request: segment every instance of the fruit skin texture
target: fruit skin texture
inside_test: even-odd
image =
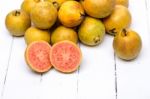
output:
[[[83,44],[92,46],[100,44],[103,40],[105,35],[105,28],[101,20],[96,19],[91,17],[86,17],[85,19],[79,28],[78,33],[78,34],[80,40]]]
[[[60,8],[58,12],[58,17],[60,21],[64,26],[69,27],[73,27],[77,26],[81,23],[84,18],[84,10],[80,3],[76,1],[67,1],[63,3]]]
[[[48,2],[44,1],[42,2],[40,2],[37,4],[36,5],[31,11],[31,15],[30,13],[31,19],[33,23],[37,28],[44,29],[48,29],[52,27],[52,26],[55,22],[57,18],[57,10],[53,5],[53,4],[47,1]]]
[[[86,13],[90,16],[94,17],[95,18],[102,18],[106,17],[111,14],[111,13],[113,10],[115,6],[115,0],[81,0],[81,4],[82,4],[84,8]]]
[[[127,8],[121,5],[116,5],[114,10],[111,15],[104,19],[103,22],[105,26],[106,30],[107,33],[113,35],[114,35],[122,30],[122,29],[127,28],[130,26],[132,17],[131,16],[130,12],[129,11]]]
[[[122,5],[126,7],[130,6],[129,5],[129,0],[116,0],[116,4],[118,5]]]
[[[67,40],[71,41],[75,43],[77,43],[78,39],[77,33],[73,30],[73,29],[62,26],[57,27],[52,33],[51,36],[51,43],[54,44],[60,41]]]
[[[31,43],[27,46],[27,47],[25,51],[25,59],[28,66],[34,71],[38,73],[43,73],[48,71],[52,66],[50,60],[49,54],[50,54],[51,47],[47,42],[43,41],[35,41]]]
[[[65,73],[69,73],[73,72],[77,70],[80,64],[82,59],[82,55],[81,51],[78,46],[74,43],[70,41],[66,40],[65,41],[61,41],[57,43],[56,43],[52,46],[50,56],[51,62],[54,68],[59,71]]]
[[[25,31],[27,31],[25,30],[31,26],[31,21],[29,16],[25,11],[21,10],[14,10],[10,12],[9,12],[6,17],[5,19],[5,23],[6,27],[11,34],[11,35],[16,36],[23,36]]]
[[[42,40],[47,42],[50,43],[50,32],[49,34],[48,30],[41,30],[37,28],[33,27],[31,27],[27,29],[25,33],[24,37],[26,44],[30,44],[32,42]]]
[[[44,1],[48,1],[52,3],[53,3],[54,7],[55,6],[58,10],[62,3],[64,3],[66,1],[70,1],[68,0],[46,0]]]
[[[116,54],[119,58],[126,60],[131,60],[136,58],[139,54],[142,47],[142,41],[140,37],[135,31],[131,30],[124,30],[120,32],[114,37],[113,43],[113,47]]]
[[[30,13],[30,12],[35,5],[39,2],[41,1],[39,0],[24,0],[21,5],[21,9],[28,13],[29,15]]]

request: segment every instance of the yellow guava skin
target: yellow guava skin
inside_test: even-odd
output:
[[[12,36],[23,36],[25,32],[31,25],[31,21],[29,16],[25,11],[21,10],[14,10],[10,12],[9,12],[6,17],[5,20],[5,25],[7,29],[10,33]]]
[[[77,34],[73,29],[65,27],[66,26],[60,26],[58,27],[52,32],[51,37],[51,44],[54,44],[60,41],[67,40],[74,42],[76,45],[78,41],[78,35]]]
[[[57,19],[57,10],[52,3],[51,3],[47,1],[45,1],[37,3],[35,7],[32,9],[30,14],[31,20],[33,23],[35,27],[42,29],[49,29],[53,26]]]
[[[132,19],[131,13],[130,12],[127,8],[122,5],[116,5],[114,10],[113,11],[111,15],[106,18],[103,19],[103,22],[105,26],[106,30],[107,33],[113,35],[115,35],[122,30],[122,29],[127,28],[130,26]]]
[[[78,33],[79,38],[82,43],[86,45],[92,46],[99,45],[103,40],[105,36],[105,29],[104,25],[101,20],[90,17],[86,17],[85,20],[84,20],[79,28]]]
[[[35,27],[31,27],[27,29],[24,36],[25,41],[27,45],[28,45],[33,42],[36,41],[42,40],[47,42],[50,43],[50,32],[47,30],[42,30]]]
[[[85,10],[86,13],[90,16],[96,18],[103,18],[109,16],[113,10],[115,6],[115,0],[82,0],[80,1]]]
[[[136,58],[139,54],[141,50],[142,46],[142,41],[140,35],[136,32],[130,29],[124,29],[121,31],[114,37],[113,44],[114,51],[118,57],[124,60],[132,60]]]
[[[67,1],[63,3],[60,8],[58,12],[58,18],[63,25],[67,27],[75,27],[79,25],[81,25],[79,24],[83,21],[85,13],[84,14],[84,10],[82,6],[79,2],[75,1]]]

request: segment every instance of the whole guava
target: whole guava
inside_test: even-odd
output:
[[[63,3],[60,8],[58,12],[58,18],[63,25],[67,27],[73,27],[77,26],[83,21],[84,17],[85,13],[84,15],[84,10],[82,6],[79,2],[75,1],[67,1]]]
[[[90,16],[96,18],[103,18],[109,16],[113,10],[115,6],[115,0],[82,0],[80,1],[85,10],[86,13]]]
[[[42,40],[47,42],[50,43],[50,34],[48,30],[42,30],[35,27],[31,27],[27,29],[25,33],[24,37],[26,44],[29,44],[35,41],[37,41]]]
[[[47,1],[45,1],[37,3],[33,9],[32,9],[30,14],[31,18],[31,20],[35,26],[36,27],[42,29],[48,29],[52,27],[56,21],[57,19],[57,10],[52,3],[51,3]]]
[[[114,51],[119,58],[126,60],[131,60],[136,58],[139,54],[141,50],[142,46],[142,41],[140,35],[136,32],[130,29],[124,29],[118,33],[117,34],[114,38],[113,43],[113,45]]]
[[[5,19],[5,23],[6,27],[12,36],[23,36],[25,32],[31,25],[31,21],[29,16],[25,11],[21,10],[14,10],[10,12],[9,12],[6,17]]]
[[[111,15],[106,18],[104,18],[103,22],[105,26],[106,30],[108,34],[115,35],[122,30],[122,29],[127,28],[130,26],[132,18],[130,12],[125,6],[121,5],[116,5],[114,10],[113,11]]]
[[[52,33],[51,36],[51,43],[54,44],[60,41],[67,40],[71,41],[75,43],[77,43],[78,39],[78,35],[77,34],[73,29],[62,26],[57,27]]]
[[[104,25],[101,20],[90,17],[86,17],[85,19],[79,28],[78,33],[79,38],[80,40],[83,44],[92,46],[100,44],[103,40],[105,35],[105,29]]]

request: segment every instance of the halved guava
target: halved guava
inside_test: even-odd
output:
[[[27,46],[25,53],[25,58],[28,65],[33,71],[41,73],[46,72],[52,67],[50,60],[49,54],[50,55],[51,46],[45,41],[35,41],[31,43]]]
[[[82,54],[80,48],[74,43],[70,41],[66,40],[65,40],[54,44],[51,49],[50,55],[51,63],[55,69],[61,72],[65,73],[69,73],[73,72],[78,69],[79,65],[80,65],[82,57]]]

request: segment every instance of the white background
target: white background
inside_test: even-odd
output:
[[[132,21],[131,28],[136,31],[140,34],[143,42],[142,50],[138,58],[132,61],[128,62],[122,60],[115,56],[112,46],[112,42],[113,38],[112,36],[106,35],[104,40],[99,46],[95,47],[88,47],[84,45],[80,45],[83,55],[83,60],[79,70],[71,74],[64,74],[52,69],[48,72],[42,75],[32,72],[28,67],[25,62],[24,53],[26,46],[25,42],[23,37],[12,37],[7,30],[4,23],[6,14],[12,10],[19,9],[21,4],[22,0],[1,0],[0,7],[0,99],[150,99],[150,17],[150,0],[130,0],[129,9],[132,15]]]

